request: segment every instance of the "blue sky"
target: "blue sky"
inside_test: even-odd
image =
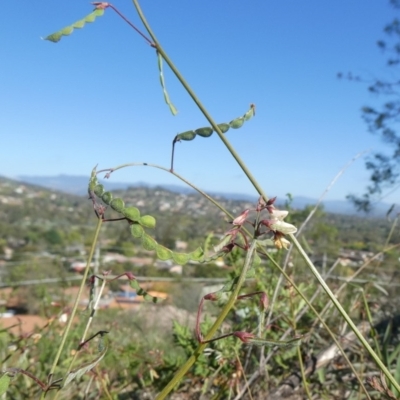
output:
[[[283,196],[289,192],[296,196],[318,197],[343,166],[360,151],[386,149],[377,138],[368,133],[360,113],[361,106],[379,101],[368,93],[365,85],[336,79],[337,72],[350,72],[368,77],[387,76],[385,57],[374,43],[384,37],[382,28],[396,16],[388,1],[337,0],[328,2],[317,0],[190,1],[186,0],[141,1],[142,8],[159,41],[217,122],[227,122],[246,113],[251,102],[257,105],[257,115],[240,129],[228,131],[227,136],[269,196]],[[169,166],[172,141],[176,133],[209,125],[166,66],[164,72],[169,95],[179,112],[174,118],[164,102],[158,77],[157,62],[154,50],[110,9],[93,23],[54,44],[40,39],[89,14],[93,8],[89,2],[44,0],[36,2],[5,1],[0,16],[0,115],[2,144],[0,175],[15,177],[19,175],[88,175],[95,164],[104,169],[128,162],[146,162]],[[215,133],[211,138],[177,143],[175,170],[204,190],[253,194],[254,191]],[[349,192],[361,194],[369,179],[361,158],[344,175],[329,192],[328,199],[343,199]],[[180,184],[172,175],[148,168],[131,168],[116,173],[112,180],[121,181]],[[116,0],[113,4],[141,29],[141,23],[130,0]],[[397,195],[392,195],[386,200],[396,201]]]

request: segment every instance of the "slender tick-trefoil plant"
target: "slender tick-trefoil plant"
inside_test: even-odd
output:
[[[102,276],[89,276],[90,267],[100,231],[104,223],[124,223],[134,239],[147,251],[152,251],[159,260],[171,260],[180,265],[185,265],[190,261],[207,262],[226,256],[239,249],[243,252],[243,260],[240,272],[236,275],[218,291],[205,295],[200,302],[196,322],[196,335],[198,346],[187,360],[180,366],[171,380],[156,397],[157,400],[164,399],[179,383],[206,348],[209,343],[229,337],[235,337],[244,343],[260,346],[280,347],[301,345],[302,336],[295,336],[285,341],[269,340],[268,335],[264,330],[264,315],[268,305],[268,297],[264,291],[249,293],[242,293],[244,281],[250,277],[257,279],[256,268],[260,260],[260,254],[270,258],[271,262],[291,284],[292,290],[296,291],[314,312],[326,329],[330,332],[329,328],[301,291],[268,253],[267,245],[284,250],[293,245],[297,250],[329,298],[395,390],[400,393],[400,386],[388,369],[373,350],[327,285],[295,237],[296,227],[284,220],[289,213],[274,207],[275,198],[269,199],[230,143],[225,133],[230,129],[239,129],[255,115],[255,105],[251,104],[249,110],[242,116],[225,123],[217,124],[207,111],[170,59],[152,31],[144,16],[137,0],[132,1],[147,33],[145,34],[133,24],[112,4],[104,2],[95,2],[93,11],[84,18],[43,39],[55,42],[94,21],[108,10],[114,11],[139,34],[156,54],[160,81],[165,101],[174,116],[177,111],[166,90],[163,72],[163,62],[166,62],[205,117],[210,126],[186,131],[177,135],[173,140],[172,147],[171,166],[167,168],[145,163],[125,165],[101,171],[93,170],[89,181],[88,192],[97,221],[97,225],[79,292],[48,375],[46,382],[20,368],[7,368],[0,380],[0,395],[7,391],[12,376],[20,373],[33,380],[40,387],[42,400],[51,391],[57,390],[56,398],[67,385],[98,366],[108,350],[106,331],[102,330],[86,339],[104,286],[112,280],[105,272]],[[149,232],[156,226],[156,219],[150,215],[143,215],[136,206],[126,206],[123,199],[115,197],[100,184],[97,177],[99,173],[106,173],[106,178],[120,168],[139,165],[161,169],[194,187],[174,171],[174,157],[175,143],[179,141],[191,141],[197,136],[208,137],[216,132],[232,156],[237,162],[260,196],[258,203],[251,209],[243,210],[241,214],[233,216],[218,203],[200,190],[195,188],[224,212],[231,219],[231,226],[211,254],[207,254],[200,248],[187,253],[176,252],[158,243]],[[75,356],[70,360],[64,376],[59,376],[58,371],[60,358],[72,329],[72,325],[86,281],[93,285],[97,279],[102,281],[102,288],[96,298],[92,298],[90,303],[91,313],[84,333],[76,348]],[[248,299],[253,296],[259,296],[259,317],[257,333],[240,330],[215,336],[236,301]],[[228,294],[228,299],[208,332],[203,333],[201,327],[201,316],[204,302],[220,300],[223,294]],[[89,345],[94,338],[99,339],[98,351],[96,356],[88,362],[76,365],[76,354]],[[128,279],[131,286],[148,301],[156,303],[162,301],[145,291],[131,273],[127,272],[123,276]],[[109,208],[120,214],[117,218],[108,218]],[[108,398],[112,398],[106,389],[105,394]],[[333,340],[340,345],[333,335]],[[361,381],[360,386],[366,391]]]

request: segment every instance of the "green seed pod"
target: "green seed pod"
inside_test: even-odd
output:
[[[167,248],[163,247],[165,246],[158,245],[156,249],[157,257],[161,260],[168,260],[172,258],[172,251]]]
[[[243,117],[245,121],[247,121],[253,117],[254,115],[254,107],[252,107]]]
[[[114,198],[110,203],[111,208],[112,208],[116,211],[120,213],[124,210],[124,205],[125,207],[124,201],[120,198]]]
[[[236,129],[240,128],[244,123],[244,118],[242,117],[235,119],[228,124],[232,127],[230,128]]]
[[[145,250],[152,251],[150,250],[155,250],[158,244],[155,239],[148,235],[144,233],[141,239],[142,241],[142,246]]]
[[[94,191],[96,186],[98,183],[97,179],[96,177],[92,177],[89,182],[88,189],[89,194]]]
[[[95,195],[101,198],[101,197],[104,193],[104,186],[101,184],[97,184],[94,189],[94,191]]]
[[[108,205],[110,204],[113,198],[113,196],[111,192],[106,192],[108,191],[104,192],[102,196],[101,197],[104,203]]]
[[[201,259],[204,255],[203,249],[199,247],[191,253],[189,255],[191,260],[198,261],[202,260]]]
[[[156,224],[156,221],[154,217],[149,215],[145,215],[140,218],[139,223],[143,226],[147,228],[155,228]]]
[[[133,237],[137,238],[141,238],[145,232],[142,226],[138,224],[132,224],[131,227],[131,233]]]
[[[222,133],[226,133],[230,128],[229,124],[225,123],[220,123],[222,124],[218,124],[218,126]]]
[[[189,141],[193,140],[195,138],[196,134],[193,130],[189,131],[188,131],[178,134],[176,140],[180,140]]]
[[[177,253],[173,252],[172,255],[173,260],[176,264],[181,265],[186,265],[189,260],[189,254],[183,253]]]
[[[140,210],[135,207],[127,207],[122,210],[122,214],[127,218],[132,221],[139,221],[140,219]]]
[[[195,133],[200,136],[203,137],[208,137],[212,135],[213,131],[214,130],[210,127],[206,127],[204,128],[200,128],[195,130]]]

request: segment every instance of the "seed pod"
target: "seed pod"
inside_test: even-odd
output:
[[[94,188],[94,190],[93,190],[96,196],[100,197],[101,199],[101,197],[104,193],[104,186],[101,184],[97,184]]]
[[[104,203],[108,205],[110,204],[113,198],[113,196],[111,192],[104,192],[102,196],[101,197]]]
[[[196,136],[196,134],[192,129],[191,131],[187,131],[177,135],[175,139],[175,141],[183,140],[185,141],[189,141],[193,140]]]
[[[120,213],[124,210],[125,205],[123,200],[120,198],[114,198],[110,203],[111,208],[112,208],[116,211]]]
[[[122,214],[127,218],[132,221],[139,221],[140,219],[140,210],[135,207],[127,207],[122,210]]]
[[[142,226],[136,223],[131,225],[131,233],[133,237],[137,238],[141,238],[145,232]]]
[[[158,245],[156,249],[157,257],[161,260],[165,261],[171,259],[172,257],[172,251],[165,247],[161,245]]]
[[[74,30],[76,28],[83,28],[86,23],[90,23],[94,21],[97,17],[102,16],[104,13],[104,9],[98,8],[95,9],[95,10],[84,18],[78,21],[77,21],[71,25],[64,28],[59,31],[45,37],[44,40],[48,40],[56,43],[57,42],[63,37],[61,36],[67,36],[71,34]]]
[[[149,215],[145,215],[140,218],[139,223],[143,226],[147,228],[155,228],[156,224],[156,221],[154,217]]]
[[[177,253],[173,252],[172,257],[174,262],[179,265],[185,265],[189,260],[189,254],[183,253]]]
[[[244,123],[244,119],[245,118],[242,117],[238,118],[230,122],[229,124],[231,128],[236,129],[240,128]]]
[[[189,254],[191,260],[198,261],[204,256],[204,252],[202,248],[200,247]]]
[[[222,124],[218,124],[218,126],[222,133],[226,133],[230,128],[229,124],[225,123],[220,123]]]
[[[150,236],[144,233],[141,239],[142,241],[142,246],[145,250],[152,251],[150,250],[155,250],[158,244],[155,239]]]
[[[210,127],[206,127],[204,128],[200,128],[195,130],[195,133],[200,136],[203,137],[208,137],[212,135],[213,131],[214,130]]]

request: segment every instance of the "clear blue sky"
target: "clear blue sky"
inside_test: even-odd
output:
[[[296,196],[318,197],[336,174],[355,154],[367,149],[377,150],[386,148],[368,132],[359,112],[362,105],[377,103],[364,85],[336,79],[336,73],[349,71],[369,77],[386,75],[385,58],[374,43],[384,37],[382,28],[396,16],[388,1],[337,0],[328,2],[317,0],[190,1],[186,0],[141,1],[143,10],[159,40],[217,122],[226,122],[247,112],[250,103],[256,103],[257,115],[240,129],[227,132],[228,138],[246,162],[269,196],[284,196],[288,191]],[[209,125],[165,65],[165,77],[169,95],[180,113],[173,118],[163,100],[154,50],[110,9],[95,22],[54,44],[40,39],[85,16],[93,9],[90,2],[43,0],[39,2],[5,1],[0,14],[0,119],[1,139],[0,175],[15,177],[19,175],[88,175],[95,164],[103,168],[136,161],[151,162],[169,167],[171,143],[177,133]],[[205,190],[251,194],[255,193],[215,133],[211,138],[178,143],[174,170]],[[361,194],[369,179],[362,158],[351,167],[329,193],[328,199],[342,199],[350,192]],[[131,168],[115,174],[112,179],[118,181],[181,184],[173,176],[147,168]],[[116,0],[113,4],[138,26],[142,27],[131,0]]]

